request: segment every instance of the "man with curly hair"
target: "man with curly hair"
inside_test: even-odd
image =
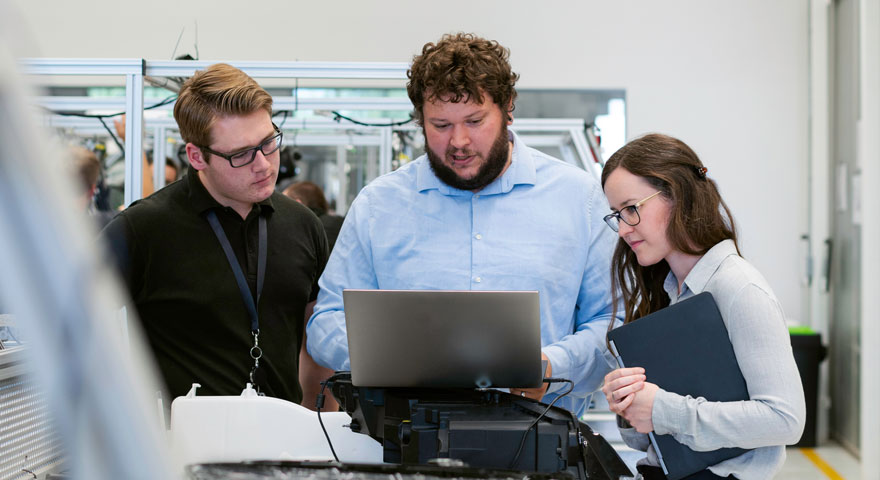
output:
[[[589,173],[526,146],[507,126],[512,123],[518,75],[512,72],[508,50],[497,43],[471,34],[444,35],[439,42],[426,44],[410,66],[407,90],[426,141],[426,154],[365,187],[354,201],[322,278],[316,311],[308,323],[308,350],[318,362],[336,370],[348,370],[349,362],[342,296],[343,289],[539,290],[541,316],[542,358],[549,361],[545,376],[564,377],[576,382],[573,395],[558,402],[577,413],[584,409],[587,395],[596,389],[613,364],[605,349],[604,336],[611,318],[610,261],[616,240],[601,219],[610,209],[598,183]],[[518,394],[550,402],[565,386],[547,383],[541,388],[513,391]]]

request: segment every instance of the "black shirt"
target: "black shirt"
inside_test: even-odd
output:
[[[332,251],[344,221],[344,217],[331,214],[321,209],[311,208],[311,211],[317,215],[323,226],[327,237],[329,248]]]
[[[267,395],[299,403],[302,395],[298,380],[298,358],[304,324],[305,305],[317,297],[317,282],[327,260],[328,247],[321,223],[307,208],[277,192],[254,207],[244,221],[232,208],[220,206],[201,184],[196,172],[192,168],[184,178],[131,205],[105,228],[104,233],[115,252],[145,333],[172,398],[186,394],[192,383],[201,383],[200,395],[240,395],[254,363],[249,353],[253,343],[250,320],[231,268],[219,242],[205,216],[208,210],[215,210],[253,293],[256,289],[258,238],[258,218],[262,213],[267,219],[268,243],[265,282],[258,307],[260,333],[259,344],[263,351],[260,366],[267,376],[263,389]]]

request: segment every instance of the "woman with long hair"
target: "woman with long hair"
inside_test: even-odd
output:
[[[652,133],[632,141],[613,154],[603,169],[602,184],[612,210],[604,219],[619,236],[612,263],[613,305],[623,305],[625,324],[701,292],[710,292],[718,305],[749,392],[749,401],[714,402],[668,392],[652,383],[642,367],[616,369],[606,376],[603,390],[612,412],[616,413],[624,441],[631,447],[648,452],[637,464],[645,479],[665,478],[647,433],[667,434],[696,451],[710,451],[725,447],[737,447],[751,450],[691,475],[688,479],[719,478],[770,479],[779,471],[785,460],[785,445],[798,442],[805,423],[804,395],[794,358],[782,308],[763,276],[740,255],[733,217],[696,153],[679,139]]]

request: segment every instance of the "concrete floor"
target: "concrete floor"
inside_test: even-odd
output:
[[[819,462],[827,465],[831,470],[825,471],[807,456],[806,449],[788,447],[786,462],[781,472],[776,476],[776,480],[817,479],[826,479],[837,480],[841,479],[852,480],[860,480],[861,476],[861,466],[859,460],[842,447],[833,442],[811,449]]]
[[[842,480],[859,480],[861,476],[861,468],[859,460],[836,443],[830,442],[812,449],[804,449],[793,447],[787,448],[787,457],[784,467],[775,478],[779,480]],[[616,427],[613,414],[606,411],[591,410],[587,415],[585,420],[593,430],[599,433],[609,441],[627,465],[635,472],[635,462],[644,456],[644,452],[635,451],[623,444]]]

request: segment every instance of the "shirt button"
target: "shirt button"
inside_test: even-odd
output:
[[[480,234],[476,234],[475,237],[475,239],[480,240],[482,239],[482,235]]]
[[[480,283],[481,281],[481,277],[476,277],[475,280],[476,283]]]
[[[479,199],[480,197],[480,195],[479,194],[475,194],[473,198],[475,199]]]

